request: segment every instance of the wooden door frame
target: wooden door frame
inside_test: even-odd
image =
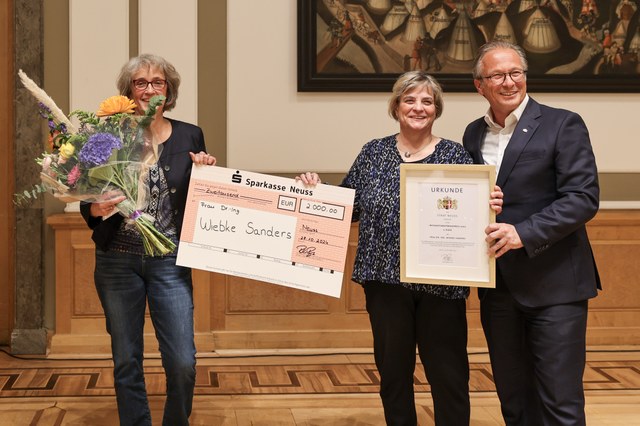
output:
[[[11,332],[14,326],[15,272],[15,209],[13,203],[13,199],[15,176],[15,152],[14,145],[15,141],[14,108],[14,65],[15,59],[13,54],[14,36],[14,0],[0,0],[0,45],[0,141],[3,153],[0,157],[0,345],[9,345],[11,340]]]

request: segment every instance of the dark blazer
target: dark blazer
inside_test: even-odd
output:
[[[177,120],[169,119],[172,125],[172,133],[168,140],[163,143],[160,157],[158,162],[164,173],[170,190],[170,200],[173,211],[175,223],[179,237],[182,224],[192,166],[192,162],[189,152],[195,152],[206,151],[202,130],[197,126]],[[90,203],[81,203],[80,211],[87,224],[93,231],[92,238],[98,248],[107,252],[110,243],[124,218],[121,214],[114,215],[103,221],[101,217],[96,218],[90,216]]]
[[[597,170],[587,128],[581,117],[575,113],[542,105],[530,99],[506,148],[497,181],[504,194],[503,210],[496,221],[514,225],[525,247],[509,251],[497,260],[498,286],[504,286],[520,304],[530,307],[540,307],[586,300],[596,296],[600,281],[585,225],[597,212],[599,204],[599,190]],[[477,164],[484,164],[481,150],[487,125],[483,117],[467,125],[462,142]]]

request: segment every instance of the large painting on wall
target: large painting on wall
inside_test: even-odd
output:
[[[298,0],[298,91],[389,91],[398,75],[408,70],[423,69],[437,77],[445,91],[475,91],[470,74],[476,50],[485,42],[498,39],[515,42],[525,49],[529,62],[528,87],[531,92],[640,92],[640,0]]]

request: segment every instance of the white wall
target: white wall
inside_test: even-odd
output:
[[[150,53],[162,56],[175,66],[181,77],[178,100],[175,108],[166,114],[170,117],[192,123],[198,124],[198,113],[197,109],[198,93],[197,53],[198,49],[197,27],[197,0],[139,0],[139,53]]]
[[[103,100],[110,96],[118,94],[115,82],[121,68],[129,59],[129,0],[70,0],[70,44],[69,48],[70,64],[70,110],[78,109],[96,111]],[[139,25],[139,52],[156,54],[162,56],[174,65],[182,77],[177,107],[166,115],[197,124],[197,0],[182,0],[178,2],[171,0],[140,0],[138,9]],[[171,16],[171,25],[180,31],[167,31],[166,16]]]
[[[70,20],[69,34],[70,44],[69,48],[70,68],[69,82],[70,92],[70,111],[77,109],[92,111],[97,111],[100,103],[109,96],[118,94],[115,85],[115,81],[123,64],[129,59],[128,53],[129,39],[129,11],[128,0],[115,0],[107,4],[100,0],[70,0],[69,7]],[[96,28],[108,28],[109,31],[97,31]]]
[[[296,172],[308,170],[323,172],[345,172],[364,143],[373,138],[387,135],[397,131],[397,125],[386,113],[387,93],[296,93],[297,73],[296,0],[250,1],[228,1],[228,166],[258,172]],[[540,102],[573,110],[582,115],[589,128],[600,172],[640,172],[640,142],[636,132],[640,113],[640,94],[532,94]],[[445,98],[445,111],[434,127],[434,134],[459,141],[467,123],[485,113],[487,106],[483,98],[474,93],[446,93]]]

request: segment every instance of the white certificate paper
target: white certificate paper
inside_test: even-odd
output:
[[[352,215],[354,190],[323,184],[308,188],[292,179],[213,166],[193,166],[177,259],[178,265],[258,280],[340,298]]]
[[[419,264],[429,266],[437,266],[456,265],[462,267],[477,267],[480,262],[479,250],[486,247],[483,241],[477,239],[478,231],[477,215],[478,197],[479,189],[477,184],[453,184],[443,181],[419,182],[417,194],[419,198],[420,213],[418,217],[420,236],[418,250]]]

